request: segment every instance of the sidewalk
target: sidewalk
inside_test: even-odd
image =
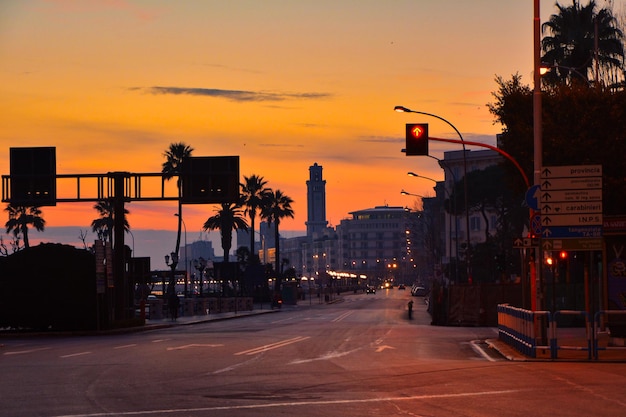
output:
[[[256,315],[280,312],[282,310],[276,308],[272,309],[269,303],[259,304],[254,304],[253,310],[246,310],[234,312],[212,313],[203,315],[185,316],[179,316],[175,321],[170,318],[156,319],[157,320],[146,319],[144,327],[143,325],[136,330],[149,330],[184,325],[190,325],[208,322],[240,318]]]
[[[305,309],[337,303],[343,301],[343,296],[334,296],[331,300],[322,302],[315,300],[312,302],[309,300],[301,301],[297,304],[293,305],[284,305],[280,308],[272,308],[270,303],[254,303],[253,310],[244,310],[235,312],[213,313],[204,315],[184,316],[179,316],[176,321],[170,318],[156,319],[157,320],[146,319],[145,325],[134,329],[138,331],[148,330],[171,327],[173,326],[190,325],[208,322],[219,321],[240,318],[256,315],[275,313],[282,311],[291,311],[297,309]]]

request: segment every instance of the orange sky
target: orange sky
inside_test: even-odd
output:
[[[432,182],[406,177],[407,170],[441,180],[443,172],[432,158],[403,156],[405,122],[429,122],[432,136],[456,137],[447,125],[434,119],[392,112],[396,104],[442,116],[454,124],[466,139],[494,144],[499,131],[485,105],[492,100],[496,74],[508,78],[518,71],[529,85],[532,81],[532,0],[508,0],[318,0],[312,1],[166,0],[11,0],[0,3],[0,173],[9,174],[9,148],[15,146],[55,146],[58,174],[103,173],[111,171],[160,172],[164,152],[170,143],[182,141],[194,148],[194,155],[240,155],[241,175],[257,174],[294,199],[295,219],[283,222],[286,230],[305,230],[307,168],[314,163],[322,164],[327,185],[327,219],[335,226],[352,211],[379,205],[412,206],[414,201],[400,194],[401,188],[420,195],[433,195]],[[176,229],[175,205],[168,203],[130,203],[131,228]],[[86,229],[97,215],[90,204],[64,204],[43,208],[47,226],[79,226]],[[214,210],[212,206],[186,206],[183,215],[189,231],[197,231]],[[443,157],[443,151],[456,149],[454,144],[431,144],[431,155]],[[554,11],[554,2],[542,1],[542,22]]]

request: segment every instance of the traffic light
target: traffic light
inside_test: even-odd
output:
[[[428,155],[428,124],[422,123],[417,124],[406,124],[406,156]]]

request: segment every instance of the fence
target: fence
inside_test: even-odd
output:
[[[537,358],[537,350],[540,349],[546,350],[551,348],[547,345],[545,334],[551,334],[551,325],[550,312],[546,311],[531,311],[520,308],[514,307],[504,304],[497,305],[498,321],[499,339],[503,341],[525,355],[533,358]]]
[[[535,359],[539,350],[549,350],[551,359],[558,359],[559,351],[581,351],[587,353],[587,359],[599,359],[599,351],[616,350],[626,350],[626,346],[612,346],[608,344],[600,344],[603,323],[611,317],[622,315],[626,315],[626,311],[621,311],[610,310],[597,312],[592,323],[589,315],[586,311],[568,310],[560,310],[552,314],[547,311],[532,311],[510,306],[501,303],[498,307],[498,323],[499,339],[506,343],[521,353]],[[558,327],[558,322],[565,316],[576,317],[584,319],[584,327],[571,330]],[[549,346],[544,342],[549,338]]]

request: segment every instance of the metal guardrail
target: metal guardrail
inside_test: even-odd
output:
[[[549,350],[552,346],[538,344],[538,340],[543,340],[543,337],[538,337],[545,333],[552,334],[551,329],[552,322],[550,311],[532,311],[503,304],[497,306],[498,320],[499,339],[503,341],[522,353],[532,358],[536,358],[538,349]],[[539,320],[544,317],[548,320]],[[547,323],[547,328],[542,327]]]
[[[503,304],[497,306],[498,316],[498,323],[499,339],[506,343],[521,353],[532,358],[536,358],[538,349],[550,350],[550,359],[558,359],[558,351],[565,350],[586,351],[589,359],[599,360],[599,351],[618,350],[626,350],[626,346],[601,346],[599,342],[603,321],[614,315],[626,316],[626,310],[605,310],[595,313],[592,321],[590,316],[586,311],[568,310],[560,310],[552,314],[548,311],[532,311]],[[585,334],[581,344],[559,344],[564,340],[568,340],[565,336],[561,337],[557,323],[558,319],[564,316],[575,316],[582,317],[585,322]],[[540,345],[537,341],[543,339],[542,335],[549,335],[549,346]],[[580,336],[577,341],[581,340]]]

